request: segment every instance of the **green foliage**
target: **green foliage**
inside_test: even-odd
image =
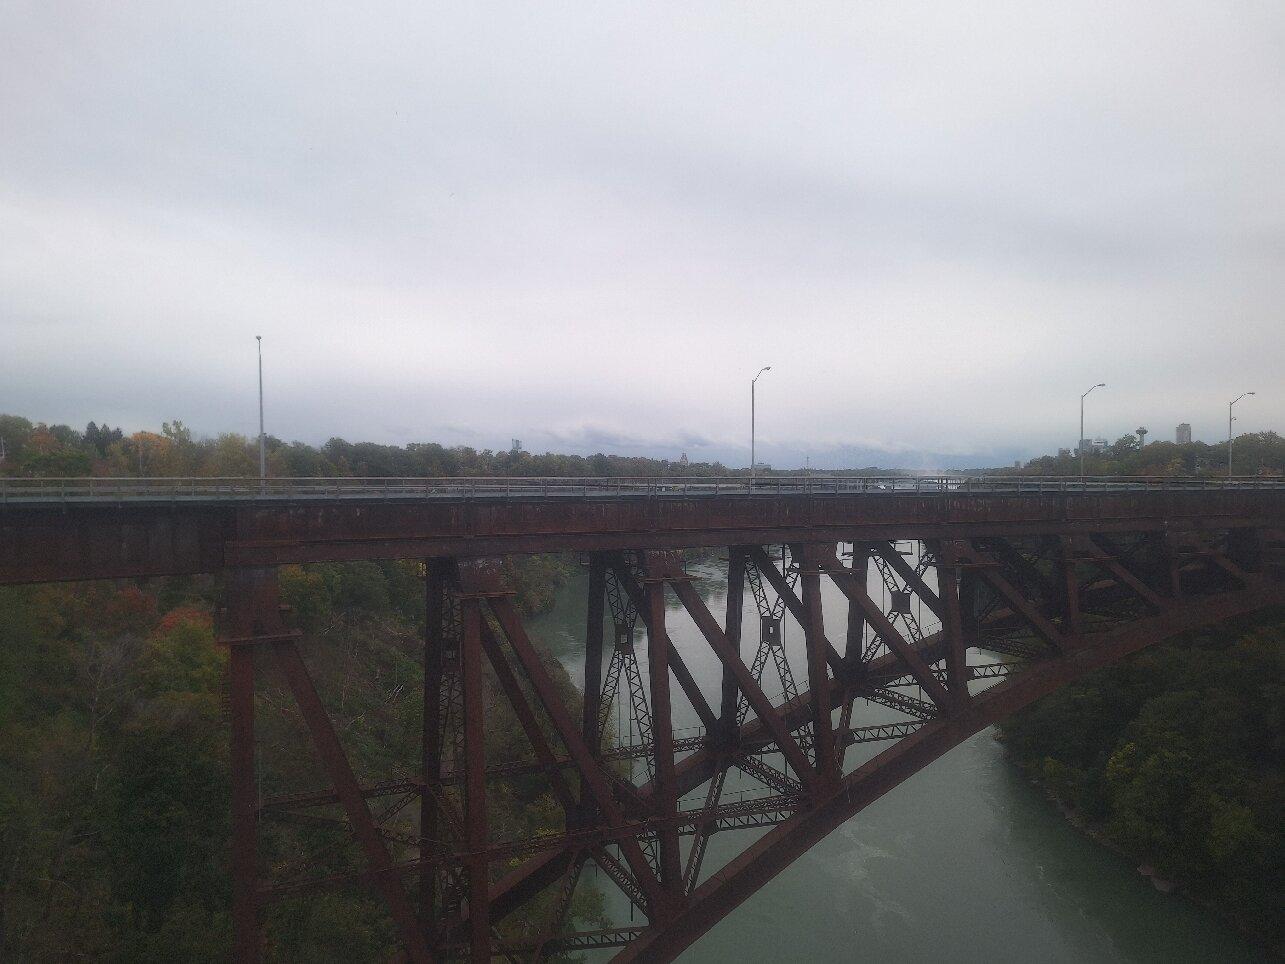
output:
[[[208,576],[144,582],[0,588],[0,960],[204,961],[226,959],[230,928],[228,753],[222,707],[226,654],[215,642],[209,602],[221,594]],[[421,564],[389,562],[286,567],[280,571],[282,594],[305,633],[300,649],[359,779],[381,778],[414,765],[420,754],[424,595]],[[355,889],[322,892],[274,904],[264,918],[267,960],[386,960],[395,941],[383,903]],[[318,787],[317,762],[293,700],[273,673],[261,673],[256,698],[259,788],[264,795]],[[345,834],[329,827],[263,821],[259,838],[266,871],[280,878],[359,871],[366,862]],[[490,818],[497,837],[541,834],[562,827],[562,813],[543,777],[527,777],[490,794]],[[497,762],[531,759],[531,746],[489,672],[485,675],[487,756]],[[528,600],[544,600],[573,564],[551,556],[518,565],[513,573]],[[586,886],[575,898],[573,917],[596,922],[602,915],[601,895]],[[536,901],[531,910],[504,921],[511,934],[535,934],[546,902]],[[558,663],[546,655],[545,664],[568,706],[578,714],[578,693]],[[404,839],[415,839],[418,807],[403,808],[388,825]],[[415,849],[394,843],[394,859],[413,859]]]
[[[1165,441],[1154,441],[1140,447],[1137,435],[1131,434],[1122,437],[1102,453],[1085,454],[1085,473],[1090,476],[1221,477],[1227,473],[1227,442],[1212,444],[1197,441],[1183,445]],[[1241,435],[1235,439],[1233,447],[1234,474],[1247,476],[1285,473],[1285,439],[1273,431]],[[1075,453],[1062,456],[1044,456],[1032,460],[1019,470],[1011,467],[989,470],[997,474],[1015,474],[1049,476],[1079,476],[1080,464]]]
[[[269,475],[276,477],[479,477],[483,476],[580,477],[702,476],[736,474],[721,463],[694,463],[600,454],[587,457],[557,454],[480,450],[464,446],[448,447],[428,442],[399,446],[332,439],[319,448],[268,436],[266,442]],[[258,439],[227,433],[212,439],[195,440],[190,430],[179,420],[164,422],[160,433],[140,432],[126,438],[120,430],[90,422],[83,434],[65,425],[48,426],[16,416],[0,415],[0,438],[4,438],[7,457],[0,465],[0,475],[25,476],[87,475],[134,476],[191,475],[209,477],[252,477],[258,474]]]
[[[108,886],[112,901],[124,912],[123,931],[149,934],[161,929],[177,902],[189,907],[217,907],[226,901],[226,885],[222,867],[228,831],[228,798],[223,730],[217,717],[217,694],[168,694],[162,706],[153,707],[115,736],[109,782],[103,795],[102,842],[109,870]]]
[[[49,477],[53,478],[86,476],[90,473],[91,463],[89,456],[83,452],[65,448],[60,448],[54,451],[44,452],[34,451],[27,454],[20,463],[23,474],[35,477]]]
[[[1285,851],[1279,816],[1285,812],[1285,779],[1281,773],[1285,746],[1285,615],[1277,612],[1258,625],[1246,623],[1203,632],[1144,653],[1119,666],[1103,670],[1038,702],[1002,725],[1013,758],[1063,800],[1098,820],[1109,838],[1139,860],[1151,863],[1269,940],[1278,941],[1285,932],[1280,917]]]
[[[558,590],[574,571],[574,558],[562,555],[546,554],[506,558],[505,570],[517,594],[516,599],[518,606],[524,613],[531,615],[548,612],[553,608]]]

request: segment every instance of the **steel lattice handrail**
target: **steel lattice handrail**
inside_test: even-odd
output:
[[[938,475],[872,476],[809,475],[799,476],[647,477],[580,478],[566,477],[426,477],[259,478],[230,477],[148,478],[123,477],[41,478],[0,478],[0,504],[60,502],[260,502],[374,499],[398,501],[480,499],[564,500],[569,498],[696,497],[747,495],[831,495],[881,493],[937,495],[979,493],[1014,494],[1068,493],[1085,494],[1139,490],[1285,490],[1285,479],[1258,476],[1229,479],[1158,477],[1057,477]]]

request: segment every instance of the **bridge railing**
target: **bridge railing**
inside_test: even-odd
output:
[[[1066,477],[923,475],[914,476],[772,475],[768,476],[571,478],[559,477],[367,478],[246,478],[242,477],[156,478],[0,478],[0,504],[60,502],[282,501],[352,499],[399,500],[459,499],[539,499],[757,495],[814,495],[870,493],[935,495],[973,493],[1022,494],[1059,493],[1084,494],[1133,490],[1234,490],[1285,489],[1285,479],[1257,477],[1225,479],[1157,477]]]

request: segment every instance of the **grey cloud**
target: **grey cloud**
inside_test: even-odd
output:
[[[80,423],[105,417],[137,428],[177,416],[203,431],[253,428],[253,334],[266,335],[270,427],[281,437],[443,441],[690,454],[742,462],[748,453],[747,378],[764,363],[775,367],[760,387],[759,445],[768,458],[825,461],[992,459],[1070,444],[1082,385],[1106,380],[1112,388],[1094,401],[1091,432],[1113,437],[1144,423],[1160,438],[1179,420],[1217,438],[1227,397],[1256,388],[1243,430],[1281,426],[1285,228],[1284,11],[1278,3],[1155,2],[1121,6],[933,3],[700,6],[344,4],[8,3],[0,14],[0,328],[0,410]]]

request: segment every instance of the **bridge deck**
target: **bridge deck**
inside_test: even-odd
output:
[[[1285,490],[1285,479],[1250,477],[1228,479],[1149,477],[1046,477],[927,475],[905,476],[811,476],[624,478],[482,477],[446,478],[206,478],[0,478],[0,504],[197,503],[467,500],[551,500],[675,496],[688,497],[873,494],[1034,494],[1047,493],[1092,494],[1133,491]]]
[[[819,540],[968,538],[974,536],[1245,527],[1285,528],[1285,481],[1265,479],[1222,481],[1113,479],[776,477],[756,480],[672,479],[267,480],[4,480],[0,485],[0,584],[212,572],[227,568],[333,561],[616,549],[656,549]]]

